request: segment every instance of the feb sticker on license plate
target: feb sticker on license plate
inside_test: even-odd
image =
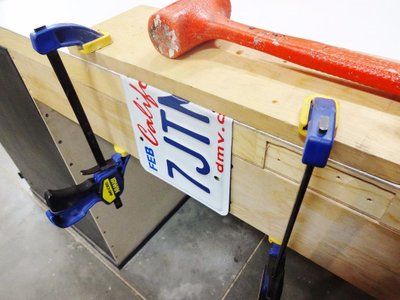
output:
[[[140,161],[144,169],[179,189],[200,202],[222,215],[226,215],[229,210],[231,163],[232,129],[232,119],[204,108],[178,97],[162,91],[136,80],[122,76],[121,77],[131,118]]]

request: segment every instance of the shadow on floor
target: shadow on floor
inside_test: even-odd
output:
[[[294,251],[288,250],[286,261],[284,288],[282,296],[282,300],[297,299],[301,300],[314,299],[373,299],[355,287],[315,264]],[[267,253],[270,246],[266,238],[256,252],[232,288],[227,295],[226,300],[245,299],[252,299],[256,300],[258,296],[258,292],[263,271],[264,265],[267,261]]]

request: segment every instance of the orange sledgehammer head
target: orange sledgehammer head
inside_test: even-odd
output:
[[[272,32],[238,23],[230,20],[231,5],[229,0],[180,0],[162,9],[150,17],[148,29],[151,40],[157,50],[166,57],[176,58],[197,46],[209,40],[222,39],[255,49],[302,66],[355,82],[381,91],[386,94],[400,96],[400,64],[392,61],[367,55],[313,41]]]
[[[216,24],[220,21],[230,18],[231,10],[231,5],[230,0],[180,0],[160,10],[150,17],[148,25],[149,34],[152,42],[157,50],[163,55],[170,58],[176,58],[195,47],[209,40],[218,38],[211,29],[211,24]]]

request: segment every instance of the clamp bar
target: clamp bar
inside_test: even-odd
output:
[[[276,281],[281,276],[280,274],[284,267],[286,252],[289,240],[292,232],[299,212],[306,192],[314,169],[314,166],[307,165],[299,188],[294,205],[293,206],[291,214],[287,225],[282,243],[279,248],[279,251],[275,268],[272,273],[271,281]],[[274,296],[279,294],[279,298],[273,297],[270,299],[279,299],[280,295],[278,291],[273,291]],[[282,293],[282,287],[280,291]]]
[[[301,112],[299,128],[299,133],[306,136],[306,138],[302,160],[306,167],[292,210],[281,245],[273,242],[272,247],[273,251],[269,251],[269,262],[264,271],[259,297],[259,299],[270,299],[275,300],[280,299],[283,290],[284,268],[285,264],[287,247],[306,192],[315,167],[322,168],[326,166],[333,145],[336,126],[337,128],[337,115],[338,105],[334,100],[321,97],[306,98]]]
[[[30,36],[33,48],[38,52],[47,56],[71,106],[84,134],[95,159],[99,167],[104,167],[106,162],[84,110],[70,78],[58,53],[57,49],[74,45],[82,47],[86,44],[94,43],[96,41],[102,41],[103,34],[89,28],[76,24],[61,23],[53,25],[38,27]]]
[[[59,190],[48,190],[45,194],[45,199],[50,210],[46,212],[48,219],[57,226],[63,228],[71,226],[85,217],[90,208],[100,201],[109,204],[113,203],[117,209],[123,206],[120,197],[124,189],[124,172],[130,156],[122,149],[110,159],[106,161],[70,78],[58,52],[58,48],[76,45],[82,48],[82,52],[89,53],[94,51],[111,43],[110,37],[85,27],[74,24],[56,24],[47,27],[45,26],[38,28],[30,35],[33,48],[39,53],[47,56],[71,106],[97,163],[95,167],[82,171],[82,175],[93,175],[93,177],[78,185]]]
[[[79,123],[84,134],[95,159],[98,165],[102,167],[106,165],[106,161],[100,148],[94,133],[84,110],[76,92],[70,78],[60,57],[57,51],[52,51],[47,54],[47,56],[64,91],[70,104]]]

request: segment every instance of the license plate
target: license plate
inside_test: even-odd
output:
[[[121,75],[122,82],[131,119],[140,161],[144,169],[182,191],[222,215],[226,215],[229,211],[231,163],[232,129],[232,119],[150,86],[143,82],[141,82]]]

